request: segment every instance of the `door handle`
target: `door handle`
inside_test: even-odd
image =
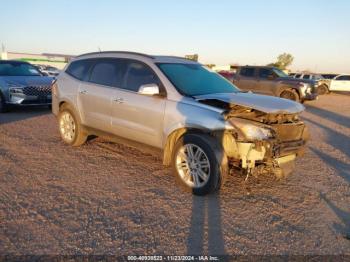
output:
[[[122,98],[116,98],[114,99],[113,100],[113,101],[119,104],[124,103],[124,99]]]
[[[87,94],[88,93],[87,90],[82,90],[78,92],[81,94]]]

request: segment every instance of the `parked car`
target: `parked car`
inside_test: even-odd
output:
[[[337,74],[321,74],[324,79],[332,79],[336,77],[337,76],[339,75]]]
[[[11,106],[38,105],[51,105],[51,85],[54,80],[50,77],[43,76],[34,66],[26,62],[9,60],[0,60],[0,112],[5,112],[9,110]]]
[[[294,78],[310,80],[313,80],[317,82],[317,92],[319,95],[323,95],[328,93],[329,91],[330,81],[329,79],[325,79],[321,74],[303,73],[300,73],[302,74],[296,74],[295,73]]]
[[[330,80],[329,92],[330,91],[345,91],[350,92],[350,75],[339,75],[334,78],[335,79]]]
[[[317,98],[317,84],[314,80],[296,79],[289,76],[281,70],[274,67],[264,66],[244,66],[239,68],[234,78],[233,83],[239,88],[246,91],[252,91],[252,92],[284,98],[299,102],[303,102],[307,100],[313,100]]]
[[[43,75],[54,77],[56,77],[60,72],[60,70],[55,67],[46,65],[35,65]]]
[[[234,76],[236,74],[230,71],[219,71],[218,73],[222,76],[224,77],[231,82],[233,82]]]
[[[99,52],[82,55],[75,58],[58,77],[57,81],[53,86],[53,101],[52,110],[58,119],[58,126],[63,142],[73,146],[83,145],[89,135],[97,135],[110,134],[156,148],[163,152],[163,164],[167,166],[171,165],[178,182],[194,194],[203,195],[219,190],[231,170],[241,169],[247,176],[270,172],[281,178],[291,172],[296,157],[302,155],[308,135],[307,128],[298,116],[304,109],[303,105],[289,100],[242,92],[231,83],[208,68],[194,61],[176,57],[156,56],[127,52]],[[136,160],[130,159],[130,165]],[[139,173],[140,180],[144,174]]]

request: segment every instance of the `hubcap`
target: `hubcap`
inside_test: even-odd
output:
[[[321,94],[322,95],[327,93],[327,88],[324,86],[320,86],[319,89],[319,94]]]
[[[63,112],[61,115],[60,121],[59,122],[60,128],[60,132],[62,136],[63,139],[68,142],[72,142],[74,138],[76,129],[76,127],[74,119],[70,113],[68,112]]]
[[[201,148],[196,145],[192,144],[187,144],[182,146],[178,152],[176,158],[176,167],[181,179],[189,186],[195,188],[201,187],[205,185],[209,179],[210,173],[210,163],[206,154]]]

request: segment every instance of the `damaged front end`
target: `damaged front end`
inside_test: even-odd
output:
[[[243,169],[246,173],[248,178],[250,174],[256,176],[262,173],[272,173],[279,178],[285,177],[291,173],[294,169],[294,163],[297,156],[303,155],[306,142],[309,136],[307,126],[299,119],[298,112],[291,113],[285,110],[271,113],[258,110],[246,106],[236,105],[216,100],[203,100],[202,103],[216,106],[224,109],[223,115],[225,119],[233,128],[225,130],[223,133],[217,133],[216,136],[220,136],[222,144],[230,163],[232,167]]]

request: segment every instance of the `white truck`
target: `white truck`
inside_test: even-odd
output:
[[[334,78],[330,81],[329,91],[346,91],[350,92],[350,75],[346,75],[342,74],[344,75],[339,75]]]

